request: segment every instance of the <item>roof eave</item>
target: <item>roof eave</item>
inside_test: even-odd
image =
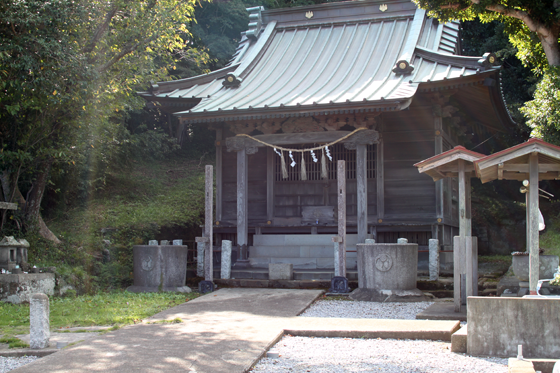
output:
[[[411,104],[412,98],[406,99],[386,100],[371,102],[355,102],[334,104],[314,105],[305,105],[285,107],[285,106],[271,108],[269,107],[255,109],[231,110],[223,110],[208,112],[197,112],[193,113],[185,112],[181,112],[173,113],[183,122],[192,123],[216,122],[229,120],[250,119],[297,117],[302,116],[325,115],[344,113],[361,113],[385,111],[398,111],[406,109]]]

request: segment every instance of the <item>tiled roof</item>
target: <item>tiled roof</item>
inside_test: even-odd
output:
[[[262,12],[262,30],[256,32],[258,39],[244,36],[229,66],[206,75],[174,81],[158,83],[151,91],[139,93],[147,99],[156,101],[165,98],[170,101],[188,98],[199,103],[189,110],[174,113],[184,121],[193,122],[285,116],[290,115],[315,115],[346,111],[402,110],[409,106],[414,95],[420,87],[444,81],[457,87],[473,83],[467,78],[476,76],[481,81],[487,76],[494,76],[497,69],[487,58],[456,56],[459,43],[458,23],[442,24],[427,18],[424,11],[416,8],[412,2],[398,0],[387,3],[387,9],[382,11],[383,2],[375,1],[356,1]],[[228,86],[223,84],[226,74],[234,83]]]

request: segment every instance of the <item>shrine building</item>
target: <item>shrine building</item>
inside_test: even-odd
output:
[[[460,23],[454,22],[443,24],[429,17],[412,2],[403,0],[365,0],[272,10],[249,8],[250,22],[231,61],[225,68],[200,76],[154,84],[140,95],[178,117],[182,126],[189,124],[208,127],[216,132],[215,202],[214,243],[218,246],[223,239],[231,240],[239,255],[248,255],[249,270],[267,269],[269,263],[293,263],[295,269],[306,269],[333,272],[333,236],[337,234],[337,193],[336,162],[346,160],[346,197],[347,265],[350,270],[356,267],[355,245],[370,237],[381,243],[394,243],[400,237],[418,245],[420,253],[427,250],[429,238],[438,238],[442,247],[442,261],[452,260],[452,238],[458,232],[457,180],[450,177],[434,182],[430,176],[419,173],[413,164],[466,143],[479,143],[499,132],[509,131],[514,125],[503,100],[500,82],[500,68],[493,53],[478,57],[461,56]]]

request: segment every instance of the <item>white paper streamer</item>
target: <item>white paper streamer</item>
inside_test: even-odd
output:
[[[315,154],[313,150],[310,151],[312,158],[313,162],[316,163],[318,162],[318,159]]]
[[[329,150],[328,146],[325,146],[326,154],[330,161],[332,161],[332,157]]]
[[[292,161],[290,165],[292,168],[295,167],[296,163],[293,156],[292,151],[289,151],[289,156]]]

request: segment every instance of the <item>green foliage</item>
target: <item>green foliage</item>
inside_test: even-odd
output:
[[[546,141],[560,145],[560,111],[557,109],[560,108],[560,67],[553,66],[546,69],[541,80],[538,84],[532,101],[527,102],[524,107],[520,109],[527,118],[527,123],[532,129],[532,136],[539,137]]]
[[[138,294],[120,291],[102,294],[79,296],[75,298],[50,298],[50,325],[53,329],[79,326],[112,325],[123,325],[137,323],[159,312],[198,297],[198,293],[183,294],[179,293],[144,293]],[[16,305],[9,303],[0,303],[0,329],[2,333],[11,335],[28,331],[29,325],[29,304]]]
[[[483,0],[479,1],[465,0],[414,0],[414,2],[422,8],[428,10],[428,15],[437,18],[442,21],[457,19],[464,21],[471,21],[477,18],[484,23],[495,21],[502,23],[511,43],[517,48],[517,56],[525,66],[531,66],[540,72],[548,66],[548,60],[551,56],[546,55],[539,37],[536,33],[531,31],[526,23],[520,18],[522,14],[533,23],[545,28],[558,38],[558,27],[560,23],[558,16],[559,4],[552,0]],[[554,47],[557,54],[558,44]]]
[[[15,337],[6,336],[1,338],[0,339],[0,343],[7,344],[9,345],[9,348],[28,348],[29,344],[26,343],[19,339]]]
[[[558,215],[548,218],[548,214],[545,214],[545,218],[546,228],[543,234],[540,235],[539,240],[540,247],[545,250],[544,254],[549,255],[556,255],[560,256],[560,216]]]

